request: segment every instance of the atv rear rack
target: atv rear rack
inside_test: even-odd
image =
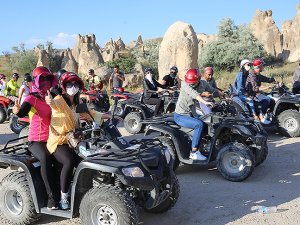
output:
[[[6,142],[6,143],[2,149],[0,149],[0,154],[10,154],[19,155],[26,154],[28,149],[28,147],[27,142],[19,143],[13,143],[16,141],[22,140],[28,138],[28,136],[23,136],[25,137],[21,137],[13,139],[12,139]]]

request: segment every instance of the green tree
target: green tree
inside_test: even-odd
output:
[[[127,55],[129,56],[123,57],[119,57],[121,58],[116,59],[106,62],[106,65],[109,67],[115,67],[113,66],[118,65],[121,71],[125,73],[130,73],[133,69],[135,65],[137,62],[136,58],[131,54]]]
[[[25,44],[22,43],[17,46],[12,47],[13,53],[10,55],[9,60],[9,65],[11,70],[17,70],[18,72],[19,73],[24,74],[22,73],[30,72],[34,69],[37,63],[37,58],[35,55],[33,50],[29,50],[25,48]]]
[[[218,38],[205,46],[203,48],[198,58],[198,62],[201,68],[208,66],[212,66],[218,70],[224,70],[231,71],[237,66],[239,66],[240,61],[244,59],[252,59],[259,56],[262,57],[268,56],[262,45],[254,36],[251,32],[248,26],[244,25],[236,26],[232,19],[227,18],[221,21],[218,27]]]

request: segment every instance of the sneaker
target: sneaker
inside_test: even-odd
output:
[[[266,119],[265,117],[261,120],[261,124],[262,123],[267,125],[271,123],[271,121]]]
[[[194,152],[191,152],[189,158],[193,160],[198,160],[202,161],[207,160],[207,157],[204,156],[198,151]]]
[[[57,203],[52,195],[48,196],[47,208],[53,210],[53,209],[57,209],[58,207],[57,208]]]
[[[70,204],[68,200],[66,199],[61,199],[59,203],[59,205],[60,209],[65,210],[70,209]]]

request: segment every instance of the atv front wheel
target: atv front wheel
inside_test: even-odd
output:
[[[134,202],[130,196],[127,192],[117,188],[110,186],[100,185],[89,190],[84,196],[81,202],[80,207],[80,217],[82,221],[83,225],[101,225],[105,224],[120,225],[118,224],[127,225],[134,225],[138,224],[138,219],[137,208]]]
[[[11,116],[10,121],[9,120],[10,127],[13,132],[17,134],[19,134],[24,127],[24,125],[18,123],[18,117],[16,116]]]
[[[175,172],[178,168],[180,164],[180,162],[177,154],[176,151],[175,147],[172,141],[172,140],[167,137],[163,136],[162,136],[160,137],[159,138],[159,139],[163,145],[167,148],[168,148],[169,151],[174,161],[173,165],[173,169]]]
[[[14,224],[18,225],[25,224],[32,224],[40,219],[41,215],[36,212],[30,190],[28,183],[26,179],[26,176],[24,172],[12,172],[5,177],[2,181],[0,188],[0,209],[4,216]]]
[[[290,110],[286,110],[280,113],[278,117],[279,129],[280,133],[287,137],[296,137],[300,136],[300,114],[298,111],[289,109]]]
[[[152,213],[163,213],[171,209],[176,203],[179,197],[180,191],[180,187],[179,182],[176,176],[173,179],[173,186],[170,194],[167,199],[160,204],[155,207],[151,209],[145,209],[145,211]]]
[[[218,153],[217,158],[217,167],[219,171],[225,179],[236,182],[245,180],[247,178],[251,175],[254,169],[255,163],[255,158],[253,152],[246,146],[240,143],[230,143],[223,146]]]
[[[0,106],[0,124],[5,122],[7,118],[7,114],[4,108]]]
[[[132,134],[136,134],[142,132],[145,128],[145,124],[142,124],[141,121],[143,119],[140,113],[136,112],[131,112],[125,116],[124,121],[124,126],[127,131]]]

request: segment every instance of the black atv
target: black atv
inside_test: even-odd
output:
[[[78,131],[81,141],[75,150],[83,158],[74,172],[71,188],[71,210],[48,210],[46,206],[47,200],[45,188],[41,176],[39,163],[31,154],[24,143],[11,143],[21,138],[10,140],[0,152],[0,167],[5,168],[11,167],[18,170],[7,175],[2,181],[0,187],[0,208],[5,217],[15,224],[31,224],[37,221],[42,214],[46,214],[68,218],[80,216],[83,225],[117,224],[124,225],[138,224],[137,206],[141,206],[145,210],[152,213],[162,213],[173,207],[177,201],[180,190],[178,181],[173,171],[173,160],[170,154],[160,141],[152,139],[148,140],[132,140],[129,144],[125,139],[118,137],[118,131],[113,124],[113,120],[105,122],[100,128],[88,128]],[[81,152],[91,152],[87,155]]]
[[[222,100],[222,102],[217,108],[217,112],[213,112],[199,118],[205,123],[201,141],[200,152],[208,158],[204,161],[190,160],[189,156],[191,149],[191,141],[193,133],[192,129],[181,127],[175,123],[173,117],[163,117],[160,119],[144,121],[148,125],[146,129],[145,135],[149,134],[156,131],[160,132],[160,139],[171,151],[175,161],[174,166],[174,170],[178,169],[179,163],[197,165],[207,165],[208,163],[215,162],[219,171],[225,179],[232,181],[243,181],[251,175],[255,167],[263,163],[266,158],[268,153],[267,138],[267,134],[261,125],[245,115],[238,113],[232,105],[230,100]]]
[[[125,106],[124,113],[124,126],[127,131],[132,134],[136,134],[144,131],[145,127],[145,124],[141,123],[141,121],[153,117],[154,112],[155,108],[155,105],[149,105],[144,103],[143,100],[143,94],[140,99],[140,101],[136,101],[131,103],[128,102]],[[171,92],[167,90],[165,90],[161,92],[161,98],[163,98],[164,102],[164,110],[163,114],[166,114],[174,112],[177,100],[178,100],[179,92],[178,90],[173,90],[175,91],[171,93]]]
[[[268,96],[272,99],[270,108],[267,113],[267,116],[271,123],[267,125],[263,124],[264,128],[278,131],[282,134],[287,137],[296,137],[300,136],[300,95],[295,95],[289,91],[287,87],[283,83],[275,85],[272,89],[270,93],[263,93]],[[250,115],[251,114],[248,105],[240,100],[238,97],[233,97],[232,101],[233,100],[236,104],[237,109],[242,112],[244,112]],[[254,100],[255,109],[258,111],[260,106],[258,102]]]

